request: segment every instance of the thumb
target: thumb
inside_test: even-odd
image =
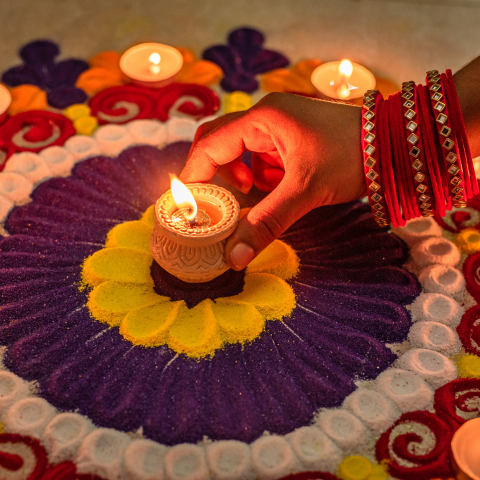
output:
[[[264,249],[296,221],[313,208],[297,182],[287,173],[278,186],[263,200],[249,211],[247,215],[241,219],[234,233],[229,237],[225,249],[226,260],[234,270],[242,270]]]

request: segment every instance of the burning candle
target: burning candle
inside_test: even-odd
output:
[[[10,105],[11,101],[11,95],[9,91],[6,87],[1,84],[0,85],[0,116],[4,114],[8,109]]]
[[[150,243],[150,247],[153,257],[163,269],[185,282],[194,283],[206,282],[212,280],[230,268],[224,258],[224,248],[227,237],[233,233],[239,218],[239,207],[238,203],[232,194],[226,190],[215,185],[205,184],[194,184],[184,185],[178,179],[172,178],[171,189],[160,197],[155,206],[155,222]]]
[[[123,73],[135,83],[144,86],[156,88],[161,87],[173,82],[175,75],[179,72],[183,65],[183,58],[180,52],[176,49],[170,46],[158,43],[145,43],[129,48],[122,56],[120,60],[120,67]]]
[[[376,83],[374,75],[364,67],[358,64],[350,62],[349,60],[341,60],[343,61],[328,62],[317,67],[312,73],[311,80],[313,84],[321,94],[331,99],[352,100],[363,96],[366,91],[375,88]]]
[[[480,418],[476,418],[466,422],[457,430],[452,439],[451,445],[453,461],[452,462],[458,480],[480,480]]]

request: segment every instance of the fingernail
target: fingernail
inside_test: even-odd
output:
[[[246,267],[253,259],[255,254],[253,249],[249,246],[243,243],[239,243],[233,247],[230,253],[230,259],[233,264],[240,270]]]

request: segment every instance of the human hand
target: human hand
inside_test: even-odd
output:
[[[277,185],[272,192],[241,219],[235,231],[228,239],[225,252],[227,261],[234,270],[242,270],[266,247],[297,220],[314,208],[321,206],[348,202],[366,195],[366,186],[363,169],[360,139],[361,121],[361,108],[353,106],[318,100],[290,94],[273,93],[268,95],[247,111],[231,113],[200,126],[197,132],[185,166],[180,176],[181,180],[186,183],[210,181],[216,173],[240,190],[246,193],[252,188],[253,178],[252,171],[241,162],[241,155],[246,150],[252,151],[252,170],[259,175],[256,183],[265,190],[271,185]]]

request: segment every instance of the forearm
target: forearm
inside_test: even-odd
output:
[[[455,85],[459,99],[463,117],[473,158],[474,157],[480,156],[480,57],[477,58],[457,72],[454,76]]]

